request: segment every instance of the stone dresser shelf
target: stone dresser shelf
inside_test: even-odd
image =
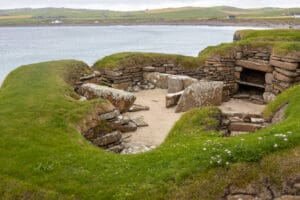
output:
[[[238,84],[250,86],[260,88],[265,89],[265,86],[263,85],[253,83],[242,81],[236,81]]]

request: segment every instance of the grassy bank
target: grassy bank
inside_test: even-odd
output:
[[[71,97],[76,96],[71,85],[80,75],[86,73],[89,69],[84,63],[77,61],[56,61],[23,66],[12,72],[5,80],[0,91],[0,195],[5,198],[48,199],[164,199],[177,192],[173,190],[192,177],[201,177],[211,170],[222,171],[229,168],[236,163],[247,162],[257,162],[266,156],[276,152],[287,151],[300,145],[300,128],[299,124],[300,110],[300,86],[295,86],[284,93],[266,109],[270,112],[274,111],[282,102],[289,102],[285,120],[281,123],[253,134],[223,139],[217,131],[205,131],[207,127],[211,128],[217,125],[216,117],[219,113],[218,109],[211,107],[193,110],[185,114],[173,127],[163,145],[153,151],[138,155],[119,155],[106,152],[87,142],[76,129],[76,125],[96,106],[106,105],[100,100],[81,102]],[[210,191],[222,191],[217,185],[210,185]],[[286,136],[278,138],[278,133]]]

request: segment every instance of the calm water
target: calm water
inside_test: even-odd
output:
[[[4,27],[0,28],[0,84],[8,73],[17,67],[21,65],[43,61],[63,59],[75,59],[84,61],[91,65],[98,59],[116,52],[133,51],[162,52],[196,56],[199,51],[210,45],[215,45],[224,42],[228,42],[232,41],[233,33],[238,29],[243,29],[243,27],[219,27],[197,26],[116,26],[94,27]]]

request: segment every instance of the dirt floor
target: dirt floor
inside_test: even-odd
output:
[[[138,128],[136,132],[129,133],[128,137],[127,142],[133,146],[142,146],[144,145],[151,148],[154,148],[162,143],[177,120],[181,117],[182,113],[175,113],[175,107],[167,109],[165,105],[165,95],[167,94],[167,90],[159,89],[152,90],[145,90],[135,93],[137,99],[134,104],[137,104],[150,107],[150,111],[144,111],[129,113],[125,113],[132,119],[138,118],[142,117],[145,122],[150,125],[146,127],[142,127]],[[231,99],[231,100],[222,104],[219,108],[225,113],[233,114],[236,113],[255,114],[260,115],[262,112],[266,105],[261,105],[255,104],[249,101],[236,99]]]
[[[125,113],[133,119],[136,118],[143,117],[144,121],[150,125],[147,127],[141,127],[135,132],[131,134],[129,141],[133,143],[137,142],[142,143],[148,146],[158,146],[164,141],[172,127],[182,114],[183,113],[175,113],[175,107],[167,109],[165,105],[165,95],[167,94],[167,90],[159,89],[152,90],[145,90],[135,93],[137,99],[134,104],[137,104],[150,107],[150,111],[144,111],[129,113]]]

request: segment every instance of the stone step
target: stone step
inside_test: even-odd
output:
[[[264,127],[264,126],[260,124],[256,124],[243,122],[233,122],[229,125],[229,129],[230,131],[245,132],[254,132]]]

